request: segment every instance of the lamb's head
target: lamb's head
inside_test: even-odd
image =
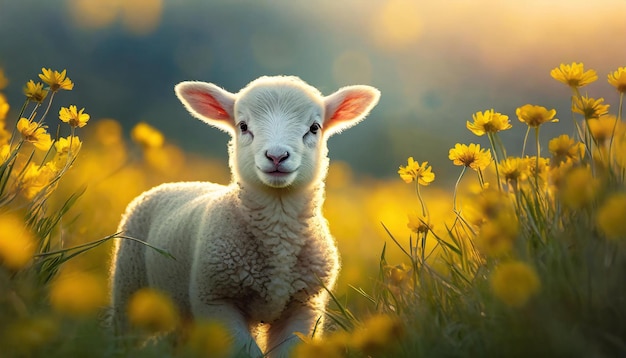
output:
[[[316,89],[296,77],[262,77],[252,82],[235,95],[213,84],[201,82],[181,82],[175,89],[178,97],[192,115],[212,125],[228,132],[232,137],[230,145],[230,164],[236,181],[265,188],[290,188],[306,186],[324,177],[328,164],[326,141],[328,137],[361,121],[377,103],[380,95],[379,91],[372,87],[359,85],[345,87],[330,95],[325,97]]]

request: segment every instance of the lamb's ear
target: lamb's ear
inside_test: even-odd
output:
[[[236,95],[233,94],[215,85],[210,83],[195,81],[186,81],[180,83],[175,86],[176,95],[186,108],[192,115],[205,122],[229,133],[233,135],[235,126],[233,112]]]
[[[361,121],[379,101],[380,95],[380,91],[373,87],[361,85],[355,85],[342,88],[334,93],[324,98],[325,108],[325,118],[323,127],[328,136],[337,133],[354,125]]]

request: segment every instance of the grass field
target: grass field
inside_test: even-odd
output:
[[[324,340],[303,336],[294,357],[626,357],[626,128],[622,113],[626,82],[626,66],[602,76],[578,63],[560,65],[549,72],[553,79],[563,83],[563,96],[572,96],[572,112],[558,113],[553,109],[521,102],[515,113],[503,114],[494,109],[468,114],[467,129],[476,135],[476,143],[450,143],[449,159],[460,169],[454,188],[437,187],[438,171],[423,158],[411,158],[399,164],[398,177],[391,180],[360,178],[344,162],[331,163],[324,210],[341,251],[343,269],[327,314],[330,327]],[[116,338],[101,325],[108,301],[107,275],[112,241],[122,211],[131,199],[146,189],[165,181],[206,180],[227,184],[230,177],[226,163],[187,154],[146,122],[138,125],[128,134],[115,119],[91,119],[86,108],[63,102],[63,92],[74,88],[68,73],[45,69],[24,87],[25,103],[9,104],[0,92],[0,348],[0,357],[133,356],[139,357],[186,356],[223,357],[233,353],[225,328],[215,322],[198,322],[184,328],[184,335],[171,335],[140,345],[129,344],[136,338],[180,327],[179,316],[168,297],[156,291],[141,291],[129,305],[129,314],[135,326],[133,334]],[[510,153],[498,134],[515,126],[528,127],[522,153]],[[583,92],[584,86],[599,79],[616,89],[614,98],[595,98]],[[559,126],[558,121],[573,121],[576,131],[553,138],[540,137],[543,126]],[[6,88],[10,75],[0,71],[0,91]]]

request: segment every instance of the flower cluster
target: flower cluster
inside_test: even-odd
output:
[[[82,143],[74,130],[85,126],[90,116],[84,112],[84,108],[78,111],[75,105],[60,108],[59,115],[60,121],[70,124],[71,134],[67,137],[52,138],[45,120],[55,94],[62,90],[73,90],[74,84],[67,75],[66,70],[60,72],[49,69],[43,68],[39,77],[44,83],[30,80],[26,83],[23,89],[26,100],[18,119],[15,124],[15,132],[19,137],[13,138],[6,126],[6,117],[9,107],[4,96],[0,94],[0,157],[3,170],[0,173],[0,183],[4,183],[1,187],[4,191],[0,193],[0,197],[8,197],[17,193],[29,200],[33,200],[42,192],[41,200],[45,198],[54,188],[60,177],[70,166],[78,154]],[[38,152],[34,158],[27,159],[28,155],[22,151],[32,145]],[[47,101],[46,109],[40,117],[36,118],[39,108],[44,105],[44,101]],[[31,109],[30,115],[24,115],[27,109]]]
[[[374,356],[395,345],[405,332],[404,326],[398,318],[390,315],[380,314],[376,314],[371,316],[352,332],[341,331],[337,331],[331,334],[323,340],[309,338],[297,333],[303,343],[297,346],[293,353],[294,357],[310,358],[325,357],[333,358],[345,357],[347,351],[360,352],[368,356]]]
[[[435,178],[435,174],[432,172],[432,168],[428,164],[428,162],[423,162],[421,165],[411,157],[409,156],[407,166],[404,167],[400,166],[398,173],[403,180],[407,183],[410,183],[416,180],[418,184],[426,186],[433,182]]]
[[[594,233],[601,236],[599,240],[623,240],[626,236],[626,226],[623,219],[626,214],[626,198],[623,182],[626,164],[626,126],[622,120],[621,105],[626,88],[626,67],[621,67],[608,75],[608,83],[616,89],[621,99],[617,116],[610,114],[611,107],[603,99],[580,94],[579,89],[597,80],[597,73],[593,70],[585,70],[583,63],[562,64],[550,72],[553,78],[571,88],[573,92],[571,110],[578,133],[574,137],[563,134],[550,139],[547,147],[550,157],[543,157],[540,142],[540,128],[547,123],[558,122],[556,110],[533,104],[525,104],[514,110],[519,122],[528,126],[521,156],[508,155],[499,136],[500,132],[513,128],[508,116],[491,109],[474,113],[471,121],[466,121],[466,128],[476,136],[487,136],[491,148],[483,148],[477,143],[464,144],[458,143],[449,150],[449,158],[454,165],[463,167],[453,192],[454,223],[444,225],[454,244],[445,243],[433,230],[428,216],[412,212],[409,216],[408,229],[424,238],[426,233],[433,232],[446,258],[455,254],[465,257],[446,262],[452,266],[473,259],[490,270],[489,285],[492,294],[507,306],[517,308],[527,305],[532,297],[539,294],[541,283],[540,274],[535,268],[531,251],[551,245],[550,241],[555,229],[578,225],[580,213],[596,212],[590,218]],[[413,248],[404,251],[414,263],[410,270],[384,264],[388,288],[393,295],[401,295],[395,282],[402,282],[410,276],[416,284],[426,265],[426,256],[417,256]],[[457,205],[457,190],[468,167],[477,173],[480,186],[478,193],[472,196],[469,204]],[[407,167],[400,167],[398,173],[405,182],[419,181],[427,172],[426,161],[421,166],[410,157]],[[526,155],[526,148],[530,131],[535,133],[535,155]],[[495,185],[490,185],[486,180],[495,181]]]

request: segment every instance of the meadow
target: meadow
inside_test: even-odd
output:
[[[450,143],[449,160],[460,169],[454,187],[437,186],[442,180],[423,153],[398,164],[398,175],[392,180],[359,177],[344,163],[331,161],[324,212],[339,246],[343,268],[327,314],[330,327],[326,337],[302,337],[293,357],[520,357],[533,356],[612,357],[626,355],[626,127],[622,115],[626,84],[626,66],[603,75],[578,63],[560,65],[545,74],[562,83],[563,97],[571,97],[571,112],[556,114],[556,110],[520,101],[515,113],[508,114],[492,109],[467,114],[466,128],[476,136],[475,143]],[[183,325],[169,298],[159,291],[143,290],[129,303],[128,314],[135,328],[132,334],[116,338],[102,325],[107,316],[109,263],[113,241],[124,234],[114,232],[125,207],[137,194],[162,182],[188,180],[230,181],[228,168],[225,162],[184,152],[150,124],[141,122],[126,134],[116,119],[91,118],[88,109],[64,102],[64,92],[73,90],[75,78],[64,70],[44,68],[25,84],[10,83],[11,75],[0,70],[0,92],[8,86],[23,86],[24,103],[13,104],[0,94],[0,357],[30,357],[47,356],[226,357],[236,353],[228,344],[227,333],[219,323],[202,321]],[[511,153],[498,134],[517,126],[528,128],[521,153]],[[541,128],[559,125],[559,121],[572,121],[577,131],[543,139]],[[596,80],[615,90],[612,98],[595,98],[583,88]],[[178,328],[183,332],[139,345],[133,343],[138,338]]]

